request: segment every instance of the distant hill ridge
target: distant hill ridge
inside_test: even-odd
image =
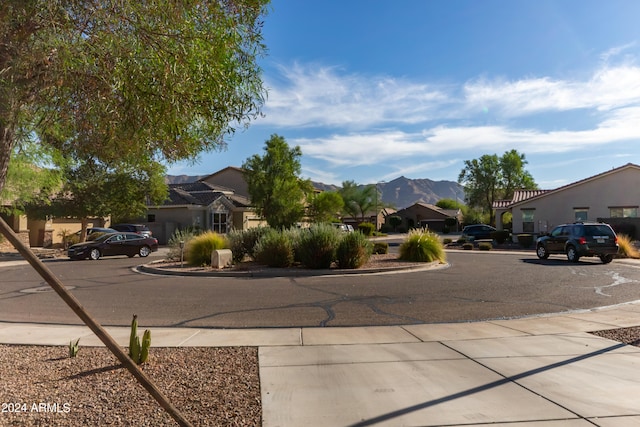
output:
[[[439,181],[435,181],[428,179],[411,179],[401,176],[391,181],[378,183],[377,187],[381,195],[382,202],[394,205],[398,210],[412,205],[417,202],[431,204],[435,204],[441,199],[450,199],[464,201],[464,189],[457,182],[444,180]],[[207,176],[171,175],[167,175],[165,181],[169,184],[180,184],[193,182],[198,180]],[[334,185],[311,181],[315,188],[325,191],[337,191],[340,187]]]

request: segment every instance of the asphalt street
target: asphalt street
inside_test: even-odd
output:
[[[584,258],[575,264],[568,263],[564,257],[554,256],[547,260],[538,260],[533,252],[511,252],[449,251],[447,264],[425,271],[384,274],[338,276],[245,278],[155,276],[137,272],[134,267],[161,257],[162,252],[146,259],[120,257],[106,258],[96,261],[70,261],[62,259],[45,263],[102,325],[127,326],[134,312],[146,325],[227,328],[403,325],[516,318],[545,313],[561,313],[607,306],[637,300],[640,288],[640,267],[618,260],[605,265],[596,258]],[[82,323],[29,265],[10,265],[0,269],[0,321],[49,323],[77,325]]]

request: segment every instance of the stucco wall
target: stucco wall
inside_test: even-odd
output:
[[[534,233],[537,234],[549,231],[558,224],[575,222],[575,208],[588,208],[588,221],[595,221],[599,218],[606,218],[610,216],[610,207],[631,207],[640,205],[640,170],[636,168],[629,168],[583,182],[559,191],[550,193],[533,201],[525,202],[512,208],[514,234],[523,233],[523,210],[534,209]]]
[[[249,197],[247,184],[241,171],[234,168],[228,168],[220,171],[215,174],[202,180],[211,184],[226,187],[234,190],[234,193],[245,197]]]

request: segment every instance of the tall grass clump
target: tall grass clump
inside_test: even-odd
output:
[[[314,224],[308,229],[301,232],[296,251],[301,263],[308,268],[315,269],[326,269],[330,267],[335,258],[337,246],[341,239],[342,235],[341,231],[329,224]]]
[[[173,234],[168,241],[169,250],[167,255],[167,259],[175,261],[180,260],[181,254],[180,242],[184,242],[185,245],[199,233],[190,227],[189,229],[179,230],[175,230]]]
[[[618,234],[619,255],[627,258],[640,259],[640,252],[634,245],[632,240],[629,235],[623,234]]]
[[[344,235],[337,248],[336,255],[337,264],[339,268],[351,269],[355,269],[359,268],[367,262],[371,256],[373,249],[373,244],[368,240],[364,234],[358,231]]]
[[[438,260],[444,263],[446,255],[442,244],[436,234],[421,230],[416,229],[411,231],[408,236],[400,246],[399,251],[399,259],[414,262],[430,262]]]
[[[294,249],[290,238],[285,232],[273,229],[267,229],[255,245],[254,250],[255,260],[260,263],[272,267],[282,268],[292,266],[294,259]]]
[[[209,231],[194,237],[186,243],[185,254],[185,259],[189,264],[198,266],[211,264],[211,259],[213,251],[215,250],[228,248],[228,243],[225,237],[217,233],[210,231]]]

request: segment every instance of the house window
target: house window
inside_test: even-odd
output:
[[[588,220],[588,208],[574,208],[574,218],[576,222],[583,222]]]
[[[533,233],[534,231],[534,214],[535,210],[533,209],[528,209],[524,210],[523,208],[522,213],[522,220],[523,232],[526,233]]]
[[[610,218],[638,218],[638,207],[610,207]]]
[[[223,234],[227,232],[227,213],[212,213],[212,230],[218,233]]]

